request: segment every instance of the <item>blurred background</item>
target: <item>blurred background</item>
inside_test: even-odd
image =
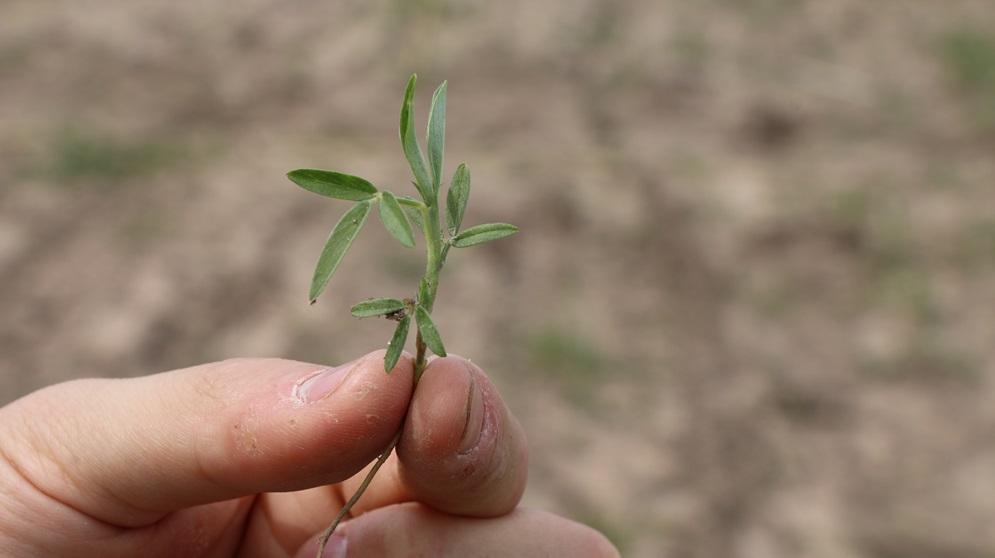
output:
[[[484,1],[426,0],[180,2],[0,0],[0,404],[48,384],[76,377],[140,375],[235,356],[273,356],[334,364],[386,345],[392,324],[348,317],[349,305],[369,296],[412,294],[424,254],[398,246],[372,219],[316,307],[305,301],[312,267],[329,230],[347,206],[300,190],[283,177],[293,167],[329,168],[357,174],[398,192],[413,194],[397,137],[398,112],[406,77],[418,71],[417,120],[422,130],[432,88],[449,79],[447,174],[465,159],[473,172],[473,190],[465,223],[509,221],[523,228],[517,237],[454,254],[444,276],[435,318],[453,352],[471,357],[492,375],[529,432],[534,453],[526,505],[547,508],[602,529],[629,557],[963,557],[995,555],[995,93],[995,8],[990,1],[614,0]]]

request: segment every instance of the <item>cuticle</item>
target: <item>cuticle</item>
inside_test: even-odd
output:
[[[324,372],[328,367],[320,368],[309,373],[295,381],[291,389],[291,395],[292,399],[302,405],[306,403],[301,392],[302,386],[311,379]]]

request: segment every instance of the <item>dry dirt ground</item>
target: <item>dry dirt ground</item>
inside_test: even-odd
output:
[[[457,254],[447,270],[436,315],[448,347],[477,361],[493,375],[530,433],[534,458],[526,504],[550,508],[603,529],[629,557],[962,557],[995,555],[995,22],[989,0],[735,0],[372,1],[220,2],[0,0],[0,404],[49,383],[76,377],[137,375],[243,354],[336,363],[385,344],[390,332],[385,322],[350,320],[346,308],[364,297],[406,292],[418,277],[420,258],[369,226],[318,306],[304,301],[313,260],[343,207],[294,188],[282,175],[293,167],[343,169],[404,192],[408,179],[395,133],[401,89],[411,70],[421,74],[420,123],[433,84],[449,79],[448,168],[468,160],[475,180],[467,221],[508,220],[523,227],[517,238]]]

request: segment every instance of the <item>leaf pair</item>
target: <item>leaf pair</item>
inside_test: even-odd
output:
[[[415,305],[414,312],[417,326],[423,341],[432,352],[443,357],[447,354],[440,335],[428,311],[420,305]],[[351,313],[357,317],[387,316],[407,309],[405,302],[398,299],[388,298],[377,298],[368,300],[352,306]],[[400,319],[391,340],[388,344],[384,362],[385,369],[388,373],[394,368],[403,350],[410,326],[411,317],[406,312]]]
[[[389,191],[380,191],[371,183],[363,178],[338,172],[313,169],[299,169],[288,173],[288,178],[306,190],[333,198],[360,202],[340,220],[331,233],[320,257],[311,283],[310,300],[313,304],[325,287],[364,223],[369,212],[371,202],[380,201],[379,216],[386,229],[405,247],[414,247],[412,228],[397,198]]]
[[[358,317],[386,316],[406,309],[405,302],[399,299],[387,298],[377,298],[368,300],[354,305],[351,310],[352,315]],[[385,371],[390,372],[396,364],[404,348],[411,320],[410,316],[405,313],[398,322],[391,340],[388,344],[384,361]]]
[[[428,348],[438,356],[445,357],[447,354],[437,329],[428,312],[422,306],[416,306],[415,311],[416,324],[423,340]],[[400,320],[388,344],[384,360],[385,371],[389,373],[396,365],[403,350],[410,328],[411,316],[405,315]]]
[[[450,244],[457,247],[467,247],[505,237],[515,233],[519,230],[516,226],[504,223],[493,223],[474,226],[461,232],[459,231],[468,201],[470,192],[471,180],[469,171],[465,163],[461,163],[454,174],[447,196],[446,213],[448,229],[451,236]]]
[[[474,226],[461,232],[459,230],[464,216],[470,193],[471,183],[470,173],[465,163],[461,163],[454,174],[447,196],[446,213],[447,223],[449,232],[452,237],[450,243],[457,247],[467,247],[505,237],[515,233],[519,230],[516,226],[504,223],[493,223]]]
[[[401,110],[399,132],[403,151],[415,178],[415,185],[421,196],[427,203],[436,198],[441,183],[445,130],[445,117],[447,82],[443,82],[434,92],[428,120],[427,139],[430,169],[427,169],[414,127],[414,119],[413,100],[417,76],[413,74],[408,81]]]

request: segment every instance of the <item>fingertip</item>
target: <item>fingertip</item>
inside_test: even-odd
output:
[[[412,400],[402,442],[412,458],[433,461],[453,453],[458,445],[467,422],[469,401],[475,389],[475,382],[464,361],[457,356],[438,357],[430,363],[419,382]]]
[[[373,386],[386,388],[390,395],[403,395],[402,402],[405,410],[409,401],[411,392],[413,388],[413,374],[414,370],[413,359],[407,352],[403,352],[395,365],[390,371],[386,371],[384,365],[386,349],[379,349],[369,353],[361,358],[357,366],[361,370],[356,374],[356,378],[353,388],[359,388],[356,394],[360,399],[364,397],[363,382],[372,382]]]
[[[417,499],[439,510],[463,515],[484,516],[500,515],[515,508],[524,490],[527,474],[527,446],[521,426],[508,411],[497,390],[481,369],[466,359],[452,355],[432,361],[416,388],[398,452],[402,479]]]
[[[316,456],[327,465],[330,456],[351,463],[350,469],[361,467],[378,453],[399,428],[408,406],[413,386],[413,364],[410,355],[403,355],[389,373],[384,370],[383,362],[385,350],[376,350],[358,359],[330,395],[302,408],[293,409],[303,429],[303,435]]]

